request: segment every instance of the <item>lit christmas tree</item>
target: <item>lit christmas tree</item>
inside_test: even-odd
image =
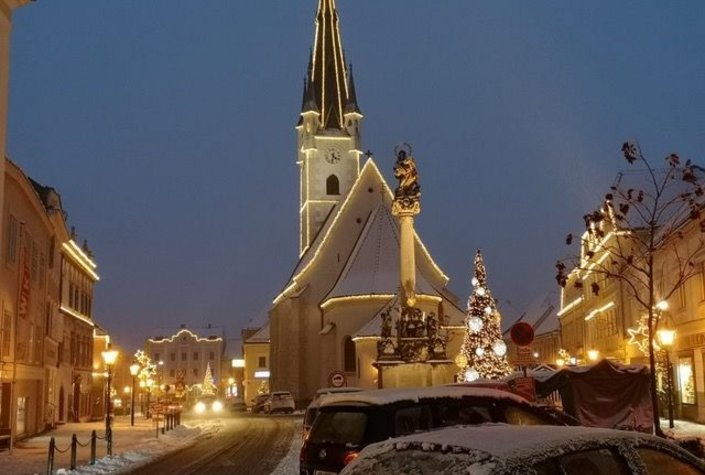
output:
[[[212,395],[216,393],[217,389],[215,385],[214,380],[210,366],[210,363],[208,363],[207,366],[202,387],[202,394],[207,395]]]
[[[512,370],[506,359],[507,347],[502,338],[500,326],[501,317],[497,309],[496,303],[487,285],[487,276],[480,249],[475,256],[475,269],[472,281],[472,290],[469,298],[465,321],[466,331],[461,349],[455,361],[460,369],[458,376],[458,381],[473,381],[477,379],[499,379],[511,373]]]

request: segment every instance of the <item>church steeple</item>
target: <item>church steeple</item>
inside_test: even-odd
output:
[[[321,116],[320,121],[322,129],[344,129],[344,112],[348,99],[348,88],[344,54],[341,41],[338,16],[334,0],[319,0],[316,18],[316,29],[314,46],[312,54],[312,63],[309,70],[311,84],[314,86],[315,97]]]

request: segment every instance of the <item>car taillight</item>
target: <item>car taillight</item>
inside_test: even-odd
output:
[[[357,458],[359,454],[359,452],[351,451],[346,451],[343,460],[343,464],[346,465],[348,464]]]

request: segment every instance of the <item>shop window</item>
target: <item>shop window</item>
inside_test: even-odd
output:
[[[696,404],[695,394],[696,392],[695,386],[693,358],[690,356],[678,358],[678,382],[680,395],[682,404]]]

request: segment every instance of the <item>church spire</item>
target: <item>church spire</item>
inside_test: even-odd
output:
[[[316,32],[310,72],[311,83],[314,87],[315,97],[321,116],[320,124],[323,129],[344,129],[344,110],[348,102],[348,90],[347,86],[344,55],[341,40],[338,17],[335,5],[335,0],[320,0],[316,17]]]
[[[354,113],[361,114],[357,101],[354,81],[352,64],[349,64],[349,71],[348,94],[347,101],[345,109],[346,114],[350,113]]]

